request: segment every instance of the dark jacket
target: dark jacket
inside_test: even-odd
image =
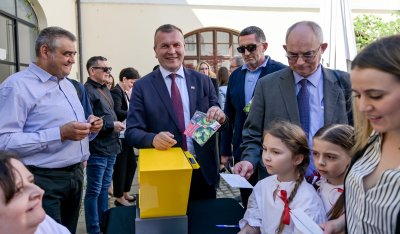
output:
[[[245,78],[247,70],[242,70],[240,67],[230,74],[226,96],[224,111],[229,119],[229,125],[225,130],[221,132],[221,150],[220,148],[221,155],[229,156],[233,155],[236,162],[240,161],[241,153],[240,145],[242,142],[242,131],[247,115],[243,110],[246,104],[245,101]],[[265,67],[261,68],[262,69],[260,74],[259,79],[264,76],[287,67],[283,64],[273,60],[270,57]],[[233,150],[230,149],[233,145]]]
[[[119,122],[120,121],[124,121],[127,117],[128,104],[125,97],[126,95],[122,88],[121,88],[118,83],[115,87],[110,90],[114,103],[114,110],[117,116]]]
[[[88,78],[88,79],[84,86],[89,96],[90,101],[92,108],[93,114],[99,117],[104,116],[103,121],[103,126],[96,138],[91,141],[89,145],[90,154],[105,155],[103,156],[115,155],[120,153],[121,149],[118,137],[120,134],[114,131],[114,121],[117,121],[117,117],[114,111],[114,105],[112,97],[106,85],[102,85]]]
[[[179,122],[174,112],[170,96],[164,80],[159,69],[157,69],[136,82],[132,92],[129,111],[127,119],[127,128],[125,132],[125,137],[129,145],[138,148],[153,148],[152,143],[155,136],[160,132],[167,131],[173,134],[177,144],[175,147],[182,147],[182,133],[179,127]],[[204,75],[193,70],[184,68],[185,76],[189,98],[190,116],[196,111],[206,112],[212,106],[218,106],[218,99],[211,81]],[[198,145],[194,140],[193,143],[197,161],[200,165],[200,169],[209,185],[214,185],[218,184],[219,178],[219,161],[216,144],[216,133],[202,146]]]

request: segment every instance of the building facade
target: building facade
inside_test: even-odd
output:
[[[154,32],[157,27],[166,23],[171,23],[181,28],[185,34],[186,52],[185,64],[194,68],[201,59],[208,62],[215,68],[227,64],[230,57],[236,54],[238,32],[249,25],[256,25],[263,29],[269,44],[267,54],[284,63],[286,60],[283,48],[286,30],[294,22],[302,20],[312,20],[321,23],[320,7],[323,0],[272,0],[268,1],[252,0],[173,0],[167,1],[157,0],[6,0],[1,0],[0,11],[0,82],[14,72],[24,69],[34,58],[34,41],[39,29],[49,26],[61,26],[78,36],[77,51],[77,63],[74,67],[70,76],[75,79],[85,81],[87,76],[85,68],[85,63],[90,56],[101,55],[107,57],[113,69],[112,73],[116,78],[122,68],[130,66],[137,68],[141,75],[148,74],[157,63],[153,49]],[[360,14],[376,14],[385,18],[390,16],[393,11],[400,9],[400,2],[396,0],[384,0],[385,4],[377,0],[351,0],[350,5],[354,17]]]

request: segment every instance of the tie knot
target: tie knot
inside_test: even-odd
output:
[[[300,80],[300,84],[303,88],[304,87],[307,85],[308,80],[307,79],[304,79]]]
[[[174,81],[176,77],[176,73],[173,73],[169,74],[169,76],[170,77],[172,81]]]

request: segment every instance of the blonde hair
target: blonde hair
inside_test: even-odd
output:
[[[288,199],[288,205],[292,202],[300,186],[304,179],[304,176],[309,165],[310,161],[309,154],[310,156],[310,149],[308,145],[307,137],[304,131],[298,126],[294,124],[284,121],[280,121],[272,124],[270,128],[264,131],[263,139],[267,133],[281,140],[291,152],[295,155],[303,155],[303,161],[298,165],[296,169],[298,174],[293,191],[291,193]],[[281,218],[277,231],[277,233],[281,233],[284,227],[283,220],[283,212]]]
[[[211,70],[211,68],[210,64],[205,61],[200,61],[202,62],[199,62],[196,68],[196,71],[200,72],[200,68],[202,64],[203,64],[207,65],[208,69],[208,76],[212,78],[216,78],[216,74]]]

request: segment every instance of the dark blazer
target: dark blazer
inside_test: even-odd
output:
[[[241,146],[243,151],[242,160],[250,161],[255,167],[261,159],[262,145],[261,141],[263,132],[269,125],[275,121],[288,121],[300,125],[300,120],[297,102],[295,85],[293,73],[290,67],[266,76],[260,79],[256,87],[254,96],[249,115],[244,125],[243,132],[243,142]],[[347,124],[353,124],[351,106],[351,85],[348,73],[340,71],[327,69],[322,67],[324,81],[323,85],[324,101],[324,119],[325,125],[338,123]]]
[[[127,113],[128,108],[128,104],[129,104],[126,100],[125,95],[126,95],[122,88],[121,88],[118,83],[115,87],[110,90],[114,103],[114,110],[117,116],[118,121],[124,121],[127,117],[128,111]]]
[[[125,134],[128,144],[136,148],[151,148],[153,140],[156,134],[163,131],[168,131],[174,134],[177,144],[175,147],[182,147],[182,134],[179,128],[178,120],[174,112],[170,96],[164,80],[159,69],[157,69],[137,81],[132,92],[127,120],[127,128]],[[190,105],[190,116],[192,116],[196,110],[206,113],[211,106],[218,106],[218,101],[213,84],[208,77],[193,70],[184,68]],[[200,168],[209,185],[215,185],[219,180],[219,161],[216,144],[216,139],[215,134],[201,147],[194,140],[193,143],[197,160],[200,165]]]
[[[224,112],[228,116],[229,120],[229,126],[225,130],[221,132],[221,150],[220,148],[221,155],[229,156],[233,155],[236,161],[240,161],[242,150],[241,152],[240,145],[242,142],[242,131],[244,123],[247,117],[247,114],[243,110],[246,104],[245,101],[245,76],[247,70],[242,70],[240,67],[231,74],[229,79],[225,103]],[[259,79],[264,76],[287,67],[287,66],[279,62],[272,60],[270,57],[265,67],[261,68],[261,73]]]

